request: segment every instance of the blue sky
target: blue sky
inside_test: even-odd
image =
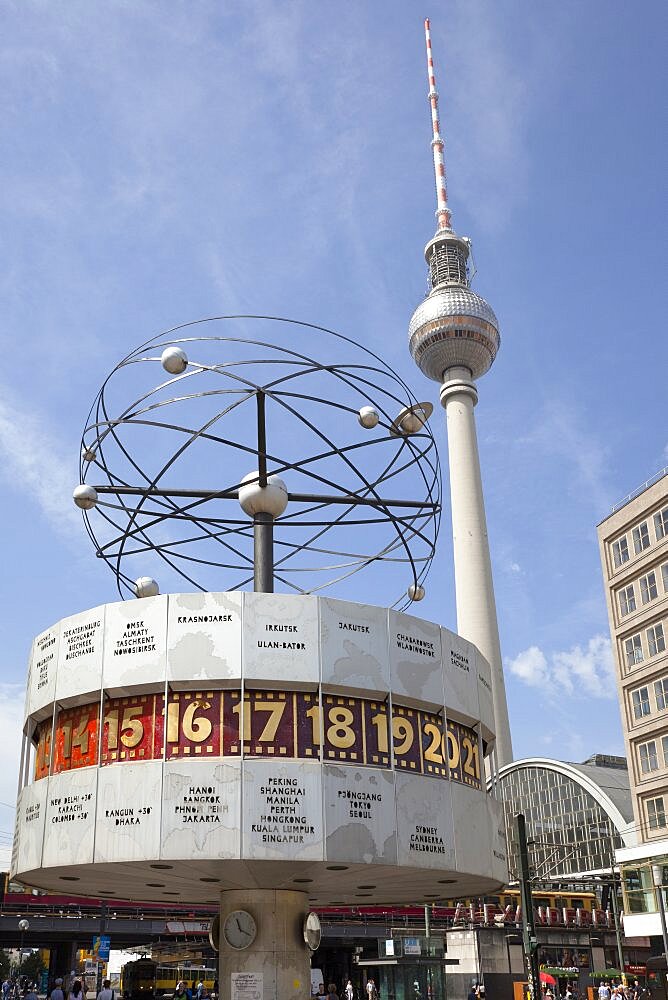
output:
[[[17,721],[31,636],[64,615],[114,598],[113,577],[95,558],[69,497],[77,478],[78,440],[90,405],[105,375],[128,350],[167,327],[212,314],[247,312],[283,315],[331,327],[383,353],[420,396],[437,404],[437,388],[415,369],[407,352],[407,321],[427,288],[422,248],[433,234],[435,205],[422,19],[431,16],[454,226],[473,238],[478,274],[473,287],[490,302],[500,319],[503,347],[481,384],[477,417],[515,756],[539,753],[578,761],[594,751],[623,752],[595,530],[611,505],[668,463],[665,399],[665,242],[659,238],[666,155],[661,145],[665,12],[658,0],[537,3],[533,0],[457,0],[430,8],[399,2],[119,2],[18,2],[4,4],[0,64],[0,147],[1,261],[0,478],[4,529],[0,748],[6,761],[15,756]],[[448,504],[422,615],[455,627]],[[12,803],[16,777],[4,767],[0,800]],[[432,423],[447,468],[444,422],[437,406]],[[11,830],[11,810],[0,809],[0,830]]]

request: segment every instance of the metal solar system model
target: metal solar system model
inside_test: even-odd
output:
[[[313,325],[263,317],[223,317],[186,325],[145,343],[122,360],[102,385],[82,437],[81,483],[73,492],[99,556],[114,570],[120,596],[156,596],[159,584],[144,573],[135,580],[125,566],[136,565],[139,571],[159,562],[169,582],[203,590],[242,589],[253,583],[255,591],[272,592],[275,585],[292,593],[318,593],[365,568],[386,564],[400,569],[405,581],[395,606],[405,606],[424,597],[423,583],[433,557],[440,511],[440,473],[435,443],[427,422],[433,405],[419,401],[383,360],[347,338]],[[322,356],[317,360],[296,349],[300,340],[317,344]],[[126,381],[139,396],[128,404]],[[211,489],[202,488],[212,474],[220,481]]]
[[[106,378],[83,430],[80,483],[73,492],[98,555],[113,569],[121,599],[65,618],[35,637],[30,658],[12,873],[27,885],[105,898],[219,904],[219,977],[222,1000],[302,1000],[309,989],[309,957],[320,941],[317,908],[324,905],[395,904],[492,893],[507,879],[504,830],[498,802],[486,793],[483,768],[497,740],[490,665],[469,638],[405,612],[423,597],[440,515],[440,473],[429,422],[432,406],[418,400],[383,360],[345,337],[311,325],[250,316],[222,317],[178,327],[137,347]],[[414,354],[431,374],[463,371],[481,373],[492,336],[491,310],[468,317],[480,339],[462,354],[444,354],[452,290],[439,277],[415,327]],[[466,245],[451,233],[446,201],[434,246],[434,276],[458,267],[457,301],[480,302],[465,286]],[[358,603],[349,588],[362,570],[375,603]]]

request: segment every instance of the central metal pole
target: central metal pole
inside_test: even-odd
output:
[[[273,553],[273,517],[268,513],[258,512],[254,517],[254,592],[274,593]],[[267,486],[266,420],[265,411],[265,394],[259,389],[256,395],[257,411],[257,440],[258,478],[259,486],[263,488]]]
[[[257,442],[259,485],[263,488],[267,486],[267,468],[266,435],[265,394],[259,389],[256,395],[257,411]]]
[[[254,515],[254,592],[274,593],[273,542],[274,519],[270,514],[260,512]]]

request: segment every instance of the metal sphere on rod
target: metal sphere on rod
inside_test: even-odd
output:
[[[238,500],[243,511],[251,517],[261,513],[267,514],[274,519],[283,514],[288,504],[288,492],[284,481],[278,475],[269,475],[265,486],[260,486],[258,471],[254,471],[244,477],[238,492]]]
[[[98,494],[94,487],[86,484],[81,484],[73,490],[73,499],[76,505],[83,510],[90,510],[98,503]]]
[[[184,350],[179,347],[173,346],[165,349],[161,355],[161,362],[162,366],[168,373],[176,375],[182,373],[186,370],[188,363],[188,359]]]
[[[380,417],[375,407],[367,405],[360,408],[358,415],[358,420],[361,426],[367,429],[373,429],[378,425]]]
[[[153,578],[145,576],[136,580],[135,585],[135,593],[137,598],[146,598],[158,596],[159,592],[159,585]]]

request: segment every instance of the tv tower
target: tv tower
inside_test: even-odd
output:
[[[487,302],[471,290],[467,265],[471,241],[454,233],[448,204],[443,150],[444,144],[440,128],[429,19],[425,21],[430,103],[433,133],[432,144],[437,196],[437,231],[425,248],[431,287],[426,297],[413,314],[409,328],[409,349],[414,360],[423,373],[441,384],[440,399],[446,412],[454,552],[457,627],[458,633],[475,644],[491,665],[497,759],[500,766],[512,761],[512,747],[501,655],[474,414],[478,396],[475,382],[491,367],[500,343],[497,318]]]

